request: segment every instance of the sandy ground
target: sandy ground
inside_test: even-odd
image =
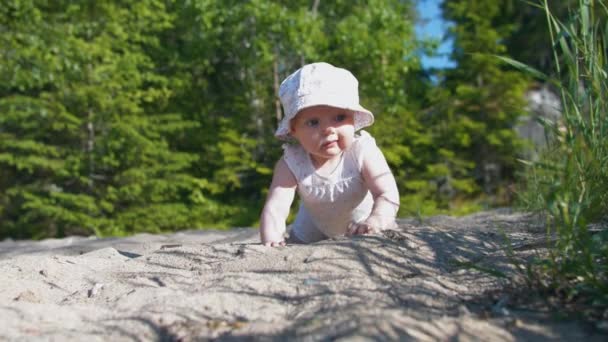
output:
[[[314,244],[269,248],[259,245],[256,229],[236,229],[229,231],[190,231],[167,235],[139,235],[120,239],[72,238],[38,241],[0,241],[0,340],[90,341],[257,340],[476,340],[501,341],[524,340],[566,340],[605,341],[608,335],[596,322],[585,322],[552,312],[537,305],[522,306],[515,291],[506,290],[507,279],[492,274],[515,275],[516,271],[503,251],[506,243],[513,245],[517,256],[528,256],[543,236],[542,225],[531,215],[502,210],[482,213],[462,218],[439,216],[419,222],[413,219],[399,220],[399,229],[374,236],[334,239]]]

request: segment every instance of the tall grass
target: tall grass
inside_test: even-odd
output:
[[[544,0],[537,6],[545,11],[556,64],[555,76],[546,76],[526,66],[518,65],[551,83],[559,90],[562,103],[563,121],[554,123],[545,123],[548,133],[549,146],[536,162],[527,161],[527,174],[524,182],[527,188],[520,198],[529,209],[540,210],[547,214],[547,232],[553,245],[546,259],[534,266],[534,274],[543,276],[543,285],[572,297],[581,295],[602,306],[608,305],[608,230],[590,229],[589,224],[608,217],[608,72],[607,58],[608,38],[608,15],[607,0],[580,0],[567,21],[561,21],[552,14],[548,5],[549,0]],[[514,61],[507,61],[514,65],[519,64]]]

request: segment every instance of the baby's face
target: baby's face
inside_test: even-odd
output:
[[[301,110],[291,121],[291,134],[310,155],[318,163],[322,163],[339,155],[351,145],[354,140],[354,114],[350,111],[333,107],[325,106],[315,106]]]

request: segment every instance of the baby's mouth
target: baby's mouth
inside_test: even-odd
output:
[[[329,141],[325,142],[320,146],[323,148],[325,148],[333,146],[333,144],[337,144],[337,140],[332,140],[334,141]]]

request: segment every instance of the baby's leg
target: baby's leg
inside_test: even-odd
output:
[[[288,236],[286,239],[286,243],[289,244],[305,244],[307,243],[303,241],[298,238],[293,232],[293,231],[294,230],[290,231]]]

